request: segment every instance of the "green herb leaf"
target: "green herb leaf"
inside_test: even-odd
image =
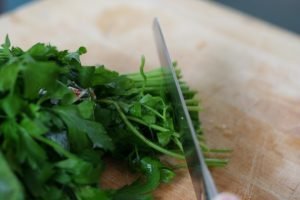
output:
[[[19,70],[19,66],[18,65],[14,63],[15,64],[5,65],[1,67],[0,68],[0,75],[1,79],[0,84],[0,92],[2,92],[8,90],[12,91],[14,90],[15,82],[16,82]]]
[[[84,149],[89,147],[89,142],[87,139],[87,135],[92,142],[94,147],[98,147],[102,148],[106,150],[113,150],[113,145],[112,141],[107,134],[103,126],[99,123],[88,120],[83,119],[80,114],[78,109],[74,106],[63,106],[65,107],[60,106],[55,108],[55,112],[59,115],[66,124],[68,128],[68,133],[71,146],[72,149],[77,152],[81,151]]]
[[[24,94],[25,98],[33,99],[38,97],[40,89],[44,89],[47,91],[47,90],[51,89],[57,78],[59,74],[59,70],[58,66],[54,63],[50,62],[31,62],[33,63],[29,63],[24,66]]]
[[[80,159],[73,158],[69,158],[69,159],[56,163],[55,166],[61,169],[71,176],[69,177],[76,183],[81,185],[88,184],[93,184],[98,183],[100,175],[100,173],[102,169],[101,165],[94,166],[90,163]]]
[[[145,176],[146,181],[137,180],[136,182],[129,186],[126,186],[121,189],[114,194],[114,200],[129,199],[133,200],[148,199],[152,199],[149,193],[156,189],[160,183],[160,166],[161,166],[160,162],[149,157],[144,157],[140,162],[139,168]]]
[[[1,100],[0,99],[0,104],[3,110],[6,114],[8,117],[13,118],[21,111],[24,105],[24,101],[18,95],[14,94],[10,94],[5,98]]]
[[[146,72],[144,55],[141,59],[140,72],[131,74],[123,74],[108,69],[103,66],[82,66],[80,56],[88,51],[84,47],[80,47],[76,52],[62,51],[49,44],[38,43],[25,51],[18,47],[12,47],[8,35],[0,48],[0,199],[15,200],[29,199],[34,200],[81,200],[112,199],[149,200],[154,198],[152,192],[162,183],[170,183],[176,174],[173,167],[166,167],[160,159],[161,155],[171,156],[178,159],[184,159],[182,144],[182,133],[178,123],[174,120],[177,115],[165,83],[165,76],[160,68]],[[104,190],[99,187],[98,182],[105,165],[104,156],[117,158],[123,162],[127,162],[131,170],[140,177],[131,184],[119,189],[112,189]],[[211,154],[222,153],[228,153],[228,149],[210,149],[204,142],[199,116],[200,106],[198,100],[194,98],[196,92],[190,89],[187,83],[181,80],[181,71],[174,63],[174,68],[184,95],[202,150]],[[227,160],[210,157],[206,157],[205,161],[209,166],[220,167],[227,164]]]
[[[86,187],[82,187],[78,189],[76,193],[78,197],[79,198],[83,200],[111,200],[111,198],[108,193],[97,188],[88,187],[88,186]]]
[[[24,199],[23,190],[21,184],[17,178],[11,170],[10,167],[4,157],[2,153],[0,151],[0,186],[1,184],[0,191],[0,199],[11,200],[22,200]]]
[[[157,132],[157,135],[159,143],[163,146],[167,145],[170,141],[172,134],[172,132]]]
[[[117,72],[108,70],[103,67],[105,66],[100,66],[95,69],[94,76],[92,78],[92,86],[97,86],[106,84],[112,82],[114,79],[118,78],[118,74]]]

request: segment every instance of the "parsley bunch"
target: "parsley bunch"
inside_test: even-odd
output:
[[[153,198],[151,193],[162,183],[169,183],[175,175],[175,169],[171,166],[165,164],[158,158],[162,155],[183,159],[181,140],[181,134],[173,119],[174,113],[168,95],[165,90],[163,77],[160,69],[144,72],[144,57],[138,73],[121,75],[102,66],[81,66],[80,57],[87,50],[81,46],[76,52],[59,51],[56,47],[39,43],[25,51],[17,47],[12,47],[7,36],[5,43],[0,47],[0,199],[13,200],[29,199],[50,200],[98,200],[119,199],[144,200]],[[110,156],[127,163],[130,169],[140,175],[138,179],[130,185],[116,190],[104,190],[99,187],[99,180],[105,165],[103,156]],[[199,108],[198,101],[194,99],[195,92],[191,90],[185,82],[181,82],[182,89],[198,135],[202,149],[206,152],[226,152],[227,150],[214,150],[207,148],[204,142],[198,117]],[[205,160],[209,166],[224,166],[227,160],[208,158]],[[179,78],[181,78],[180,70],[175,66]]]

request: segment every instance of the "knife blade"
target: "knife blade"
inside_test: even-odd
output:
[[[179,126],[180,130],[183,134],[183,139],[182,143],[185,156],[189,171],[193,184],[197,199],[205,199],[210,200],[217,196],[218,192],[213,179],[205,163],[204,157],[199,144],[193,124],[186,105],[184,99],[175,71],[173,67],[169,53],[165,41],[159,22],[156,17],[153,22],[153,30],[157,49],[160,61],[161,66],[165,77],[167,88],[170,93],[176,112],[175,119]]]

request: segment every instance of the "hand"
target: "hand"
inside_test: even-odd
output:
[[[220,193],[218,196],[213,199],[214,200],[239,200],[241,199],[236,196],[236,195],[229,193]]]

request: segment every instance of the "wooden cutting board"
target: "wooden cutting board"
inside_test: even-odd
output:
[[[148,68],[159,66],[151,28],[153,17],[159,17],[173,58],[178,61],[188,82],[199,91],[204,109],[201,115],[206,136],[211,147],[228,147],[234,150],[230,157],[230,162],[226,169],[213,169],[213,175],[220,191],[229,191],[237,193],[245,200],[255,199],[262,200],[300,200],[300,37],[211,2],[190,0],[135,0],[128,2],[117,0],[113,1],[97,0],[45,0],[25,7],[0,17],[0,38],[4,38],[5,34],[9,34],[13,44],[28,47],[37,42],[50,42],[62,48],[75,49],[83,44],[89,51],[82,61],[87,64],[104,64],[111,68],[124,71],[137,71],[141,54],[146,55]],[[161,187],[157,194],[157,199],[178,199],[193,200],[194,196],[189,176],[186,171],[178,176],[174,184]],[[118,168],[113,168],[110,177],[105,180],[111,184],[118,184],[120,179],[129,180]]]

